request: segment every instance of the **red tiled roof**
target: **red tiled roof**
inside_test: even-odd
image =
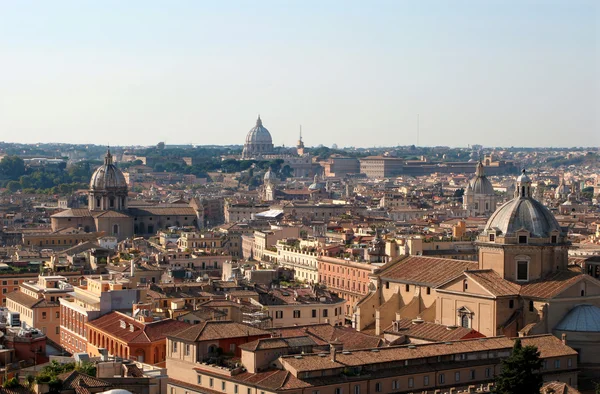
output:
[[[290,338],[303,336],[307,336],[313,339],[317,345],[321,346],[326,345],[335,340],[337,340],[343,344],[344,349],[349,350],[371,347],[379,347],[383,344],[381,338],[363,333],[346,327],[332,326],[326,323],[321,324],[317,324],[301,326],[284,327],[269,330],[277,333],[283,338]]]
[[[405,283],[411,283],[436,287],[458,276],[466,270],[475,270],[479,267],[477,262],[451,259],[419,256],[409,256],[383,270],[380,275],[383,280],[388,279]]]
[[[479,270],[465,271],[465,275],[471,278],[494,296],[505,296],[518,295],[521,287],[517,284],[504,279],[496,272],[490,269],[486,270]]]
[[[95,319],[87,324],[92,327],[129,343],[147,343],[159,341],[166,338],[167,334],[176,333],[191,326],[187,323],[180,321],[169,319],[145,323],[136,320],[131,317],[119,312],[112,312]],[[124,328],[121,322],[124,322]],[[133,331],[130,329],[133,325]]]
[[[398,322],[398,331],[393,330],[391,325],[389,328],[384,331],[394,334],[435,342],[443,342],[463,339],[484,337],[485,336],[471,328],[457,327],[450,328],[440,324],[422,321],[418,323],[414,323],[412,319],[400,319]]]
[[[592,277],[581,272],[581,269],[577,266],[570,266],[569,270],[565,270],[552,273],[545,277],[538,280],[523,284],[521,287],[520,295],[525,297],[540,298],[546,299],[554,297],[584,278],[586,277],[592,280],[597,280]]]
[[[178,339],[195,342],[202,341],[219,339],[245,337],[250,336],[270,336],[270,332],[243,324],[230,321],[207,321],[202,323],[190,326],[188,324],[188,328],[167,336]]]

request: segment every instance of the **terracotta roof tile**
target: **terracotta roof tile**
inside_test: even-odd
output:
[[[505,296],[518,295],[521,286],[517,284],[504,279],[496,272],[490,269],[491,270],[477,270],[465,271],[465,274],[479,284],[493,295],[497,297],[500,296]]]
[[[172,338],[195,342],[201,341],[230,338],[253,336],[270,336],[270,332],[243,324],[230,321],[207,321],[202,323],[190,326],[186,329],[174,334],[168,336]]]
[[[458,276],[466,270],[475,270],[479,267],[477,262],[442,258],[438,258],[418,256],[409,256],[383,270],[379,276],[383,279],[389,279],[406,283],[411,283],[425,285],[429,287],[436,287]]]
[[[140,322],[125,314],[118,312],[111,312],[87,323],[92,327],[100,331],[106,332],[117,337],[126,342],[133,343],[147,343],[159,341],[166,338],[167,334],[171,334],[190,327],[188,323],[170,319],[165,319],[147,323]],[[123,328],[121,321],[125,323]],[[133,325],[133,331],[130,330]]]
[[[278,334],[283,338],[288,338],[304,336],[308,336],[314,340],[317,345],[322,346],[327,345],[336,339],[343,344],[344,349],[348,350],[382,346],[383,342],[379,337],[366,334],[347,327],[332,326],[326,323],[310,325],[278,328],[269,330]]]
[[[393,329],[393,325],[384,331],[387,332],[398,335],[405,335],[409,337],[434,342],[442,342],[482,337],[485,336],[471,328],[457,327],[450,328],[440,324],[422,321],[418,323],[413,322],[411,319],[401,319],[397,321],[398,323],[398,330]]]
[[[580,268],[576,266],[572,266],[567,270],[560,271],[552,273],[545,277],[538,280],[523,284],[521,287],[520,295],[525,297],[540,298],[546,299],[554,297],[573,285],[585,277],[595,280],[597,280],[582,273]]]
[[[513,349],[513,339],[502,337],[486,338],[461,340],[452,342],[423,344],[412,346],[395,346],[380,348],[375,353],[370,349],[352,351],[347,354],[337,352],[336,361],[332,361],[330,357],[321,357],[316,354],[306,354],[298,358],[294,356],[283,356],[281,359],[284,364],[288,364],[298,372],[340,368],[348,366],[361,366],[406,360],[466,353],[480,351],[496,351]],[[538,347],[542,358],[572,355],[577,356],[577,352],[552,335],[539,336],[522,338],[523,346],[533,345]]]

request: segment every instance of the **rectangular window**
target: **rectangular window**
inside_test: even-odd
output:
[[[172,352],[177,352],[177,342],[173,341],[172,344]]]
[[[528,261],[518,261],[517,264],[517,280],[520,281],[527,281],[528,279]]]
[[[197,384],[200,385],[202,384],[202,375],[197,375]]]
[[[395,381],[392,381],[392,389],[395,390],[399,389],[399,385],[397,380],[393,380]]]
[[[377,392],[381,392],[382,390],[382,385],[379,381],[378,383],[376,383],[375,387],[375,391]]]
[[[470,370],[470,372],[469,376],[470,380],[475,380],[476,376],[476,371],[474,370]]]
[[[224,381],[222,381],[221,387],[222,391],[225,391],[226,389],[226,382]]]
[[[410,291],[410,286],[411,285],[407,284],[405,286],[405,291],[408,292]]]
[[[296,318],[300,318],[301,316],[301,311],[299,310],[294,310],[293,313],[293,317]]]
[[[562,360],[558,359],[560,360],[555,360],[554,363],[554,368],[560,368],[561,363],[560,361]]]
[[[355,385],[354,388],[354,394],[360,394],[360,385]]]
[[[460,372],[455,372],[455,382],[460,382]]]
[[[214,380],[215,379],[211,378],[209,380],[209,387],[211,387],[211,389],[214,385]]]
[[[429,384],[429,376],[424,376],[423,382],[424,386],[428,386]]]
[[[189,356],[190,354],[190,346],[189,344],[185,344],[185,356]]]
[[[275,318],[278,319],[282,319],[283,317],[283,311],[276,311],[275,314]]]
[[[494,242],[495,240],[495,234],[489,234],[489,240],[490,242]]]
[[[527,236],[525,235],[519,235],[518,238],[518,243],[521,244],[526,244],[527,242]]]
[[[328,317],[328,309],[323,309],[323,317]]]
[[[440,384],[444,384],[445,382],[445,374],[443,373],[442,372],[439,376],[439,382]]]
[[[47,315],[47,313],[46,312],[42,312],[42,319],[46,319]]]
[[[236,383],[234,386],[234,394],[238,394],[238,386]]]
[[[567,361],[567,365],[568,367],[572,367],[572,360],[570,357]]]
[[[317,311],[318,310],[314,309],[312,311],[312,317],[315,318],[317,317]]]
[[[490,368],[486,368],[485,371],[485,377],[487,378],[491,377],[491,370]]]
[[[408,379],[408,386],[409,388],[413,388],[414,386],[414,377],[413,379],[412,377]]]
[[[390,288],[390,284],[389,281],[386,281],[386,285],[385,283],[386,289],[388,289]]]
[[[551,235],[551,243],[557,243],[557,236],[553,235],[552,237]]]
[[[252,394],[252,392],[251,388],[248,388],[247,390],[247,394]]]
[[[318,390],[313,390],[312,394],[320,394],[320,391]]]
[[[342,394],[342,388],[338,387],[336,388],[335,389],[335,394]]]

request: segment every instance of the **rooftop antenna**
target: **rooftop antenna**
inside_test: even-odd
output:
[[[419,141],[420,125],[420,116],[421,115],[417,114],[417,146],[419,146]]]

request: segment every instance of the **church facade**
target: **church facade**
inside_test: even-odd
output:
[[[97,168],[91,178],[88,194],[88,208],[80,208],[66,209],[51,216],[51,224],[53,232],[65,228],[80,228],[87,232],[102,232],[106,235],[116,236],[119,241],[136,236],[151,236],[161,229],[173,226],[198,226],[198,211],[194,206],[185,203],[163,204],[151,204],[128,200],[128,187],[124,176],[120,169],[113,163],[113,158],[109,149],[104,160],[104,164]]]
[[[595,338],[600,336],[600,320],[595,320],[594,316],[600,316],[600,281],[585,273],[581,266],[569,263],[568,250],[570,245],[564,232],[551,212],[533,197],[531,179],[523,172],[517,179],[514,198],[501,206],[492,214],[477,240],[478,262],[419,256],[407,256],[386,266],[370,279],[372,292],[355,306],[354,324],[359,331],[374,325],[377,335],[394,330],[393,322],[402,319],[416,319],[442,324],[450,329],[457,327],[471,328],[486,336],[506,335],[510,337],[552,333],[560,337],[564,332],[581,338],[578,347],[582,354],[582,360],[591,360],[600,346],[585,342],[586,337]],[[584,321],[583,316],[593,316]]]

